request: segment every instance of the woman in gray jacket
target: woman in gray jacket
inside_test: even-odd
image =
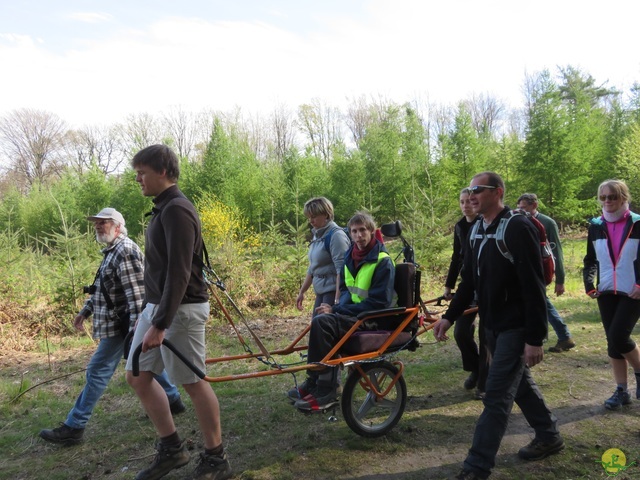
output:
[[[344,258],[351,242],[344,230],[334,222],[334,212],[332,203],[326,197],[316,197],[307,201],[304,206],[304,214],[307,218],[312,228],[313,238],[309,247],[309,265],[304,282],[301,287],[295,304],[299,310],[303,310],[303,301],[305,293],[312,284],[316,296],[312,316],[315,316],[316,309],[322,303],[333,304],[338,303],[340,296],[339,288],[341,275],[344,267]]]

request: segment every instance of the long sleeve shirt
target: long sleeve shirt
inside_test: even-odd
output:
[[[202,264],[195,259],[202,258],[203,250],[200,222],[194,206],[174,184],[152,200],[154,204],[153,213],[145,234],[145,272],[144,281],[146,302],[159,305],[152,322],[155,327],[162,330],[169,328],[180,304],[195,303],[204,303],[208,301],[208,294],[202,271]]]
[[[93,315],[93,338],[106,338],[126,334],[121,328],[121,317],[128,315],[129,319],[129,328],[133,328],[142,309],[144,296],[144,264],[143,255],[138,245],[125,235],[120,234],[111,245],[102,250],[104,257],[94,282],[95,291],[81,309],[80,314],[87,318]],[[104,292],[108,295],[113,308],[109,308]]]

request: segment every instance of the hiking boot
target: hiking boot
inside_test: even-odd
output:
[[[565,444],[562,438],[560,437],[551,442],[547,443],[535,438],[526,446],[520,449],[518,453],[519,457],[526,460],[540,460],[558,452],[565,448]]]
[[[134,480],[155,480],[164,476],[172,470],[182,467],[188,463],[190,459],[190,455],[187,450],[185,440],[178,447],[172,446],[166,446],[158,442],[156,446],[157,453],[151,465],[146,469],[139,472]]]
[[[606,409],[613,410],[618,410],[621,406],[631,404],[631,399],[629,394],[626,390],[625,392],[622,387],[617,387],[616,391],[613,394],[609,399],[605,400],[604,404]]]
[[[292,403],[302,399],[308,395],[313,393],[317,387],[316,383],[316,379],[312,377],[307,377],[305,381],[301,384],[293,388],[287,392],[287,396]]]
[[[478,389],[476,389],[474,393],[474,399],[478,400],[482,400],[485,398],[486,394],[485,392]]]
[[[186,407],[182,401],[180,397],[177,398],[177,399],[170,403],[170,410],[172,415],[174,416],[182,413],[186,411]]]
[[[457,480],[484,480],[488,478],[487,476],[467,469],[464,469],[458,473],[454,479]]]
[[[315,393],[310,394],[301,399],[296,401],[294,405],[298,410],[313,411],[317,411],[326,409],[338,404],[338,391],[337,387],[328,388],[328,389],[317,389]]]
[[[471,390],[475,387],[476,387],[478,379],[478,372],[471,372],[467,379],[465,380],[463,385],[466,390]]]
[[[69,446],[77,444],[82,441],[84,430],[83,428],[72,428],[61,422],[60,427],[52,429],[42,429],[39,434],[44,440]]]
[[[231,478],[233,474],[225,452],[222,456],[207,455],[204,453],[200,453],[200,460],[193,473],[187,480],[225,480]]]
[[[575,343],[572,338],[568,338],[568,339],[560,341],[560,340],[557,342],[555,346],[549,348],[549,352],[560,353],[564,351],[567,351],[575,347]]]

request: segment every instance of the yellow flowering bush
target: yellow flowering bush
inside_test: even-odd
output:
[[[238,210],[223,203],[214,196],[209,196],[198,201],[196,207],[199,213],[202,225],[202,233],[209,252],[215,256],[215,252],[226,252],[234,256],[243,256],[254,251],[261,246],[260,238],[247,226],[246,221]]]

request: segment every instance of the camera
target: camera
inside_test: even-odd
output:
[[[96,287],[95,285],[91,285],[89,286],[83,286],[83,293],[85,294],[89,294],[93,295],[96,291]]]

